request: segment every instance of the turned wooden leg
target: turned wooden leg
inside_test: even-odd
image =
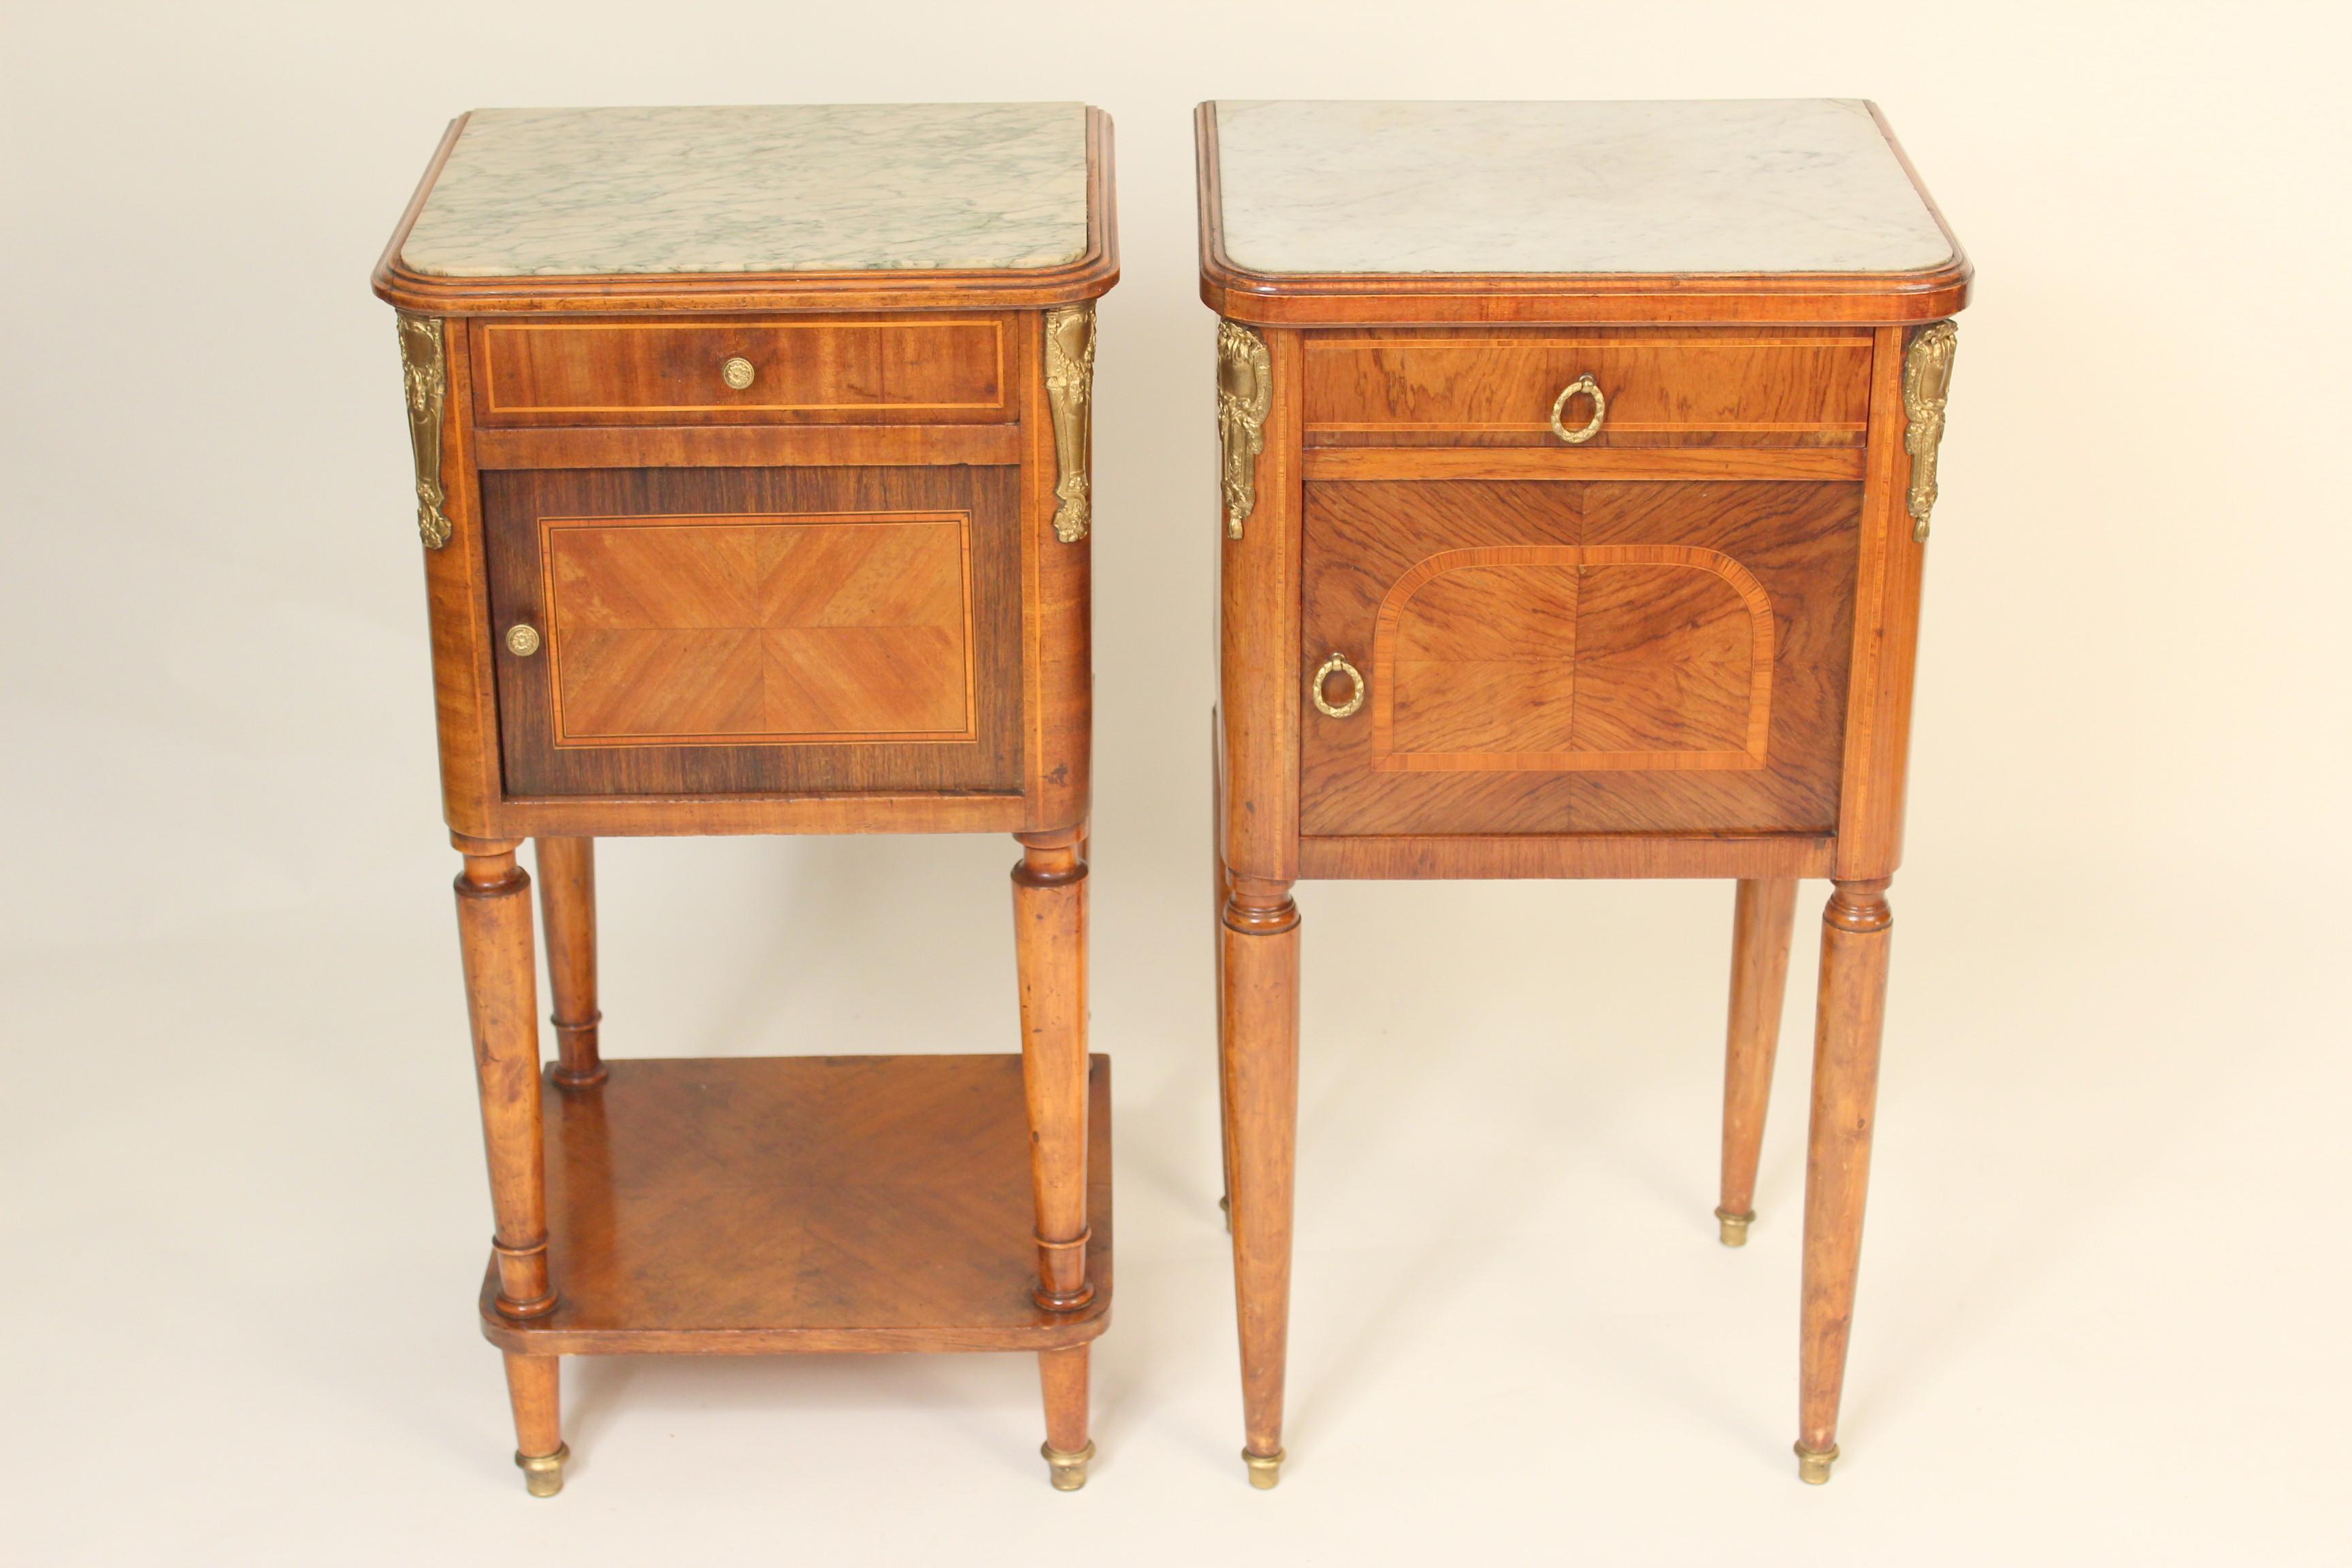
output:
[[[1076,1490],[1085,1486],[1095,1447],[1088,1436],[1090,1343],[1040,1353],[1039,1359],[1046,1420],[1046,1438],[1041,1451],[1048,1464],[1050,1482],[1056,1490]]]
[[[1801,1343],[1801,1424],[1796,1449],[1801,1479],[1815,1485],[1825,1482],[1837,1455],[1836,1426],[1852,1321],[1870,1157],[1891,934],[1885,879],[1837,882],[1824,912],[1807,1170]]]
[[[534,841],[552,1001],[551,1021],[557,1037],[559,1060],[551,1077],[565,1089],[583,1089],[603,1082],[607,1075],[599,1051],[593,839],[586,837],[540,837]]]
[[[503,1356],[518,1440],[515,1462],[524,1474],[527,1490],[534,1497],[553,1497],[562,1490],[569,1449],[561,1437],[560,1400],[560,1357],[533,1355],[509,1352]]]
[[[499,1286],[496,1307],[505,1316],[520,1320],[542,1316],[555,1306],[547,1258],[547,1225],[530,879],[514,860],[518,842],[452,838],[467,859],[457,887],[462,954],[491,1187]]]
[[[1298,915],[1288,884],[1234,877],[1222,920],[1221,1029],[1222,1080],[1247,1442],[1243,1455],[1253,1486],[1270,1489],[1279,1479],[1291,1258],[1298,1066]]]
[[[1743,1247],[1755,1215],[1753,1198],[1784,999],[1797,891],[1795,879],[1739,879],[1737,890],[1725,1076],[1720,1199],[1717,1211],[1723,1246]]]
[[[1038,1277],[1034,1298],[1050,1311],[1075,1311],[1091,1301],[1095,1289],[1087,1274],[1088,1065],[1087,1033],[1087,872],[1080,832],[1019,836],[1025,852],[1013,871],[1024,1083],[1031,1131]],[[1049,1431],[1045,1451],[1054,1486],[1067,1490],[1082,1486],[1092,1448],[1087,1435],[1087,1350],[1080,1348],[1040,1354]]]

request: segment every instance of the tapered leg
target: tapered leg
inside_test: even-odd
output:
[[[1271,1489],[1279,1479],[1291,1258],[1298,1063],[1298,912],[1286,884],[1234,877],[1223,915],[1221,995],[1222,1078],[1246,1434],[1244,1458],[1254,1487]]]
[[[508,1352],[503,1357],[518,1438],[515,1461],[524,1473],[527,1489],[533,1497],[551,1497],[561,1492],[569,1449],[561,1437],[560,1400],[560,1357]]]
[[[1808,1155],[1801,1341],[1801,1425],[1796,1448],[1802,1479],[1823,1484],[1837,1456],[1836,1426],[1852,1322],[1871,1147],[1891,937],[1891,911],[1885,896],[1886,880],[1837,882],[1824,913]]]
[[[1048,1465],[1051,1483],[1055,1489],[1076,1490],[1087,1483],[1088,1464],[1096,1451],[1088,1436],[1090,1343],[1040,1353],[1039,1359],[1046,1420],[1046,1438],[1041,1451]]]
[[[496,1307],[505,1316],[520,1320],[545,1315],[556,1303],[550,1282],[530,879],[514,859],[518,842],[455,838],[467,859],[457,887],[462,954],[491,1188],[499,1286]]]
[[[559,1060],[552,1076],[556,1083],[567,1089],[586,1088],[604,1081],[607,1075],[599,1052],[593,839],[585,837],[540,837],[534,841],[552,1004],[551,1019],[558,1043]]]
[[[1025,852],[1013,871],[1024,1081],[1031,1130],[1038,1278],[1034,1299],[1048,1310],[1076,1310],[1091,1301],[1095,1290],[1087,1270],[1089,1233],[1087,1207],[1088,1117],[1087,1016],[1087,871],[1078,832],[1019,836]],[[1085,1459],[1090,1454],[1086,1409],[1086,1351],[1046,1352],[1041,1360],[1049,1421],[1046,1456],[1055,1486],[1066,1490],[1083,1484]]]
[[[1740,879],[1737,890],[1725,1076],[1720,1201],[1716,1211],[1723,1246],[1742,1247],[1754,1216],[1753,1198],[1784,999],[1797,889],[1794,879]]]
[[[1223,816],[1223,785],[1218,712],[1212,709],[1211,767],[1213,963],[1215,982],[1219,1061],[1223,1061],[1223,913],[1230,893],[1230,883],[1225,868],[1222,834]],[[1226,1134],[1226,1118],[1220,1112],[1222,1194],[1219,1205],[1228,1235],[1232,1230],[1232,1153],[1230,1138]]]

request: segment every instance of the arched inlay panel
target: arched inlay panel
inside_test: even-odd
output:
[[[1373,767],[1381,772],[1686,770],[1758,770],[1767,765],[1774,662],[1772,606],[1764,587],[1727,553],[1690,545],[1539,545],[1475,547],[1440,552],[1412,565],[1386,593],[1375,619],[1371,700]]]

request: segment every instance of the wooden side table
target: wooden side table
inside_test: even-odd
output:
[[[1281,1465],[1297,1074],[1298,879],[1316,878],[1708,877],[1738,880],[1724,1125],[1721,1240],[1745,1241],[1799,878],[1828,877],[1806,1197],[1798,1458],[1804,1480],[1828,1479],[1855,1282],[1900,834],[1920,584],[1965,259],[1870,104],[1818,100],[1712,103],[1207,103],[1197,113],[1202,299],[1218,312],[1223,527],[1218,839],[1222,1081],[1251,1480],[1272,1487]]]
[[[497,1228],[480,1319],[504,1356],[526,1481],[534,1496],[560,1490],[559,1359],[565,1354],[1013,1350],[1039,1354],[1052,1483],[1074,1490],[1087,1477],[1089,1344],[1104,1330],[1111,1292],[1108,1058],[1087,1054],[1084,965],[1090,721],[1088,436],[1095,300],[1116,281],[1108,120],[1079,104],[478,111],[453,123],[374,274],[376,293],[397,308],[431,624],[445,814],[465,863],[457,899]],[[599,835],[1009,831],[1024,1046],[1017,1055],[606,1060],[598,1048],[593,843]],[[524,838],[534,839],[559,1055],[541,1074]]]

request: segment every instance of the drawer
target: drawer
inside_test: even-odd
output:
[[[476,417],[483,426],[747,424],[1009,423],[1017,417],[1009,392],[1013,337],[1001,317],[899,318],[876,320],[591,321],[485,321],[472,327]]]
[[[1626,330],[1536,332],[1314,334],[1305,347],[1305,437],[1308,446],[1405,445],[1619,447],[1698,446],[1862,447],[1866,434],[1872,338],[1868,332],[1791,329],[1756,333]],[[1558,410],[1561,426],[1572,435],[1592,427],[1585,440],[1568,444],[1551,428],[1556,403],[1588,376],[1601,402],[1580,390]]]
[[[1016,468],[499,470],[483,474],[500,739],[506,794],[530,796],[1020,790],[1019,471]]]
[[[1444,481],[1307,484],[1300,678],[1324,699],[1301,706],[1301,831],[1317,836],[1634,832],[1821,832],[1834,828],[1852,638],[1862,487],[1848,483]]]

